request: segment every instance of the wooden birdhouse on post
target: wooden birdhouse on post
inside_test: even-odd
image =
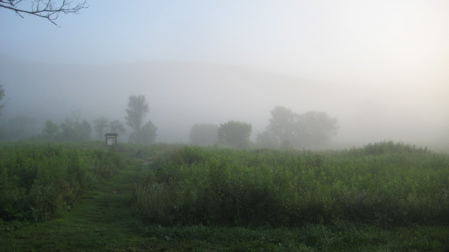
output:
[[[117,141],[118,135],[117,133],[106,133],[105,136],[105,141],[107,146],[113,146],[117,145]]]

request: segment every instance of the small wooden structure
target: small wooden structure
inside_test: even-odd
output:
[[[117,133],[106,133],[105,136],[105,141],[107,146],[110,146],[117,145],[117,141],[118,135]]]

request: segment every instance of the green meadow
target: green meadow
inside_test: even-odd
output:
[[[67,143],[24,142],[20,143],[1,143],[0,151],[0,247],[6,251],[444,251],[449,249],[449,156],[406,144],[389,142],[370,144],[361,148],[333,151],[282,150],[260,149],[237,150],[218,148],[203,148],[179,145],[157,144],[149,146],[125,144],[109,149],[99,142],[71,144]]]

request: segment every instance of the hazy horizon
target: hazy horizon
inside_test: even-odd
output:
[[[147,118],[159,128],[157,141],[186,142],[191,125],[195,123],[223,123],[229,120],[238,120],[253,123],[253,136],[261,132],[267,124],[274,106],[284,106],[298,113],[314,110],[323,111],[338,119],[340,127],[339,133],[331,142],[331,147],[357,145],[375,141],[392,140],[424,145],[448,146],[449,138],[449,46],[449,2],[442,0],[423,1],[415,0],[372,1],[332,0],[275,1],[174,1],[135,1],[126,4],[116,1],[88,1],[89,7],[77,15],[62,15],[57,19],[58,27],[45,20],[26,15],[22,18],[7,9],[0,9],[0,26],[2,42],[0,49],[0,83],[4,88],[9,101],[2,116],[12,116],[7,113],[65,118],[78,109],[89,121],[102,116],[123,121],[127,100],[130,95],[145,95],[151,110]]]

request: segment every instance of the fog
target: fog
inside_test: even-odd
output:
[[[445,151],[449,151],[449,46],[449,1],[348,1],[250,1],[163,1],[136,1],[128,5],[115,1],[101,1],[89,2],[90,7],[78,15],[61,15],[57,21],[59,27],[36,17],[27,16],[23,18],[0,8],[0,27],[2,43],[0,50],[0,84],[4,87],[6,105],[0,118],[4,121],[15,116],[27,116],[35,119],[40,128],[47,119],[60,121],[77,113],[90,122],[100,117],[123,121],[129,95],[144,95],[150,107],[150,113],[145,117],[157,126],[157,142],[176,142],[187,143],[190,130],[195,123],[221,124],[233,119],[253,124],[253,139],[268,126],[271,110],[276,106],[284,106],[295,112],[322,111],[338,119],[339,131],[326,148],[352,147],[385,140],[399,141]]]

